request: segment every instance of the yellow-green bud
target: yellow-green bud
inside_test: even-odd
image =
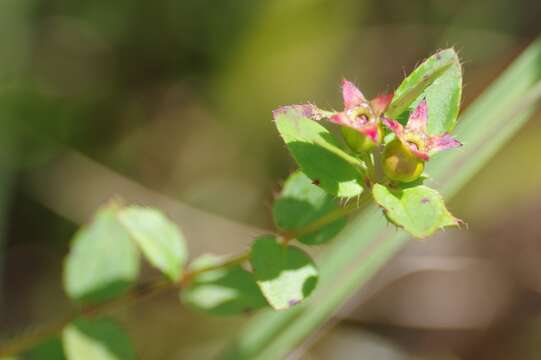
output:
[[[424,167],[424,161],[415,156],[411,150],[398,139],[395,139],[386,145],[384,149],[383,160],[383,171],[388,178],[395,181],[406,182],[411,182],[417,179],[423,173]]]
[[[369,151],[376,147],[382,141],[382,137],[383,133],[381,127],[379,123],[375,129],[376,133],[377,131],[376,139],[370,137],[352,128],[345,126],[343,126],[340,128],[345,141],[348,146],[354,151],[358,153],[364,153]]]

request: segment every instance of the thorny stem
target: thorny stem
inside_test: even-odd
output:
[[[203,273],[244,263],[250,259],[250,251],[246,250],[238,255],[228,258],[217,264],[192,271],[185,271],[177,282],[172,282],[161,279],[151,281],[138,285],[126,294],[103,302],[84,306],[71,312],[63,318],[45,325],[15,338],[0,345],[0,358],[15,355],[25,351],[55,335],[71,322],[81,316],[96,316],[107,312],[121,305],[126,305],[159,295],[170,290],[186,288],[195,276]],[[313,233],[322,227],[350,214],[364,205],[371,197],[370,193],[366,190],[358,200],[338,209],[299,229],[277,233],[284,243],[296,238]]]

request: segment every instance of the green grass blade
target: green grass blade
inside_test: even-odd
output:
[[[321,276],[320,283],[311,300],[286,312],[263,312],[250,322],[227,350],[223,357],[227,359],[279,359],[291,351],[334,314],[356,290],[365,284],[406,242],[408,237],[404,232],[392,229],[373,206],[351,222],[330,247],[320,266]],[[453,196],[505,143],[527,120],[541,94],[541,38],[530,46],[512,65],[463,115],[456,132],[457,136],[466,145],[460,150],[442,154],[433,160],[428,170],[445,197]]]

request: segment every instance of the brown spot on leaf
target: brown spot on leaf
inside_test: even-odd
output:
[[[253,313],[253,309],[252,309],[248,307],[249,308],[244,308],[243,311],[243,313],[247,315],[251,315]]]
[[[421,200],[422,205],[423,204],[426,204],[430,202],[429,198],[425,197],[424,196]]]
[[[316,179],[312,181],[312,185],[313,184],[317,186],[321,185],[320,184],[320,180],[318,179]]]

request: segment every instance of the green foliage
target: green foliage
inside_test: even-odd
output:
[[[81,318],[68,325],[63,331],[62,336],[65,354],[68,360],[128,360],[136,358],[134,350],[128,337],[120,327],[110,320],[104,319],[90,320]]]
[[[460,106],[462,91],[462,75],[461,66],[457,56],[451,66],[427,88],[421,97],[425,97],[428,104],[428,132],[431,134],[439,134],[452,131],[455,127],[458,116]]]
[[[229,358],[246,359],[255,356],[265,359],[280,358],[331,315],[362,284],[374,274],[397,252],[407,239],[406,233],[387,230],[385,218],[417,238],[426,238],[442,227],[459,225],[460,221],[448,211],[440,194],[422,183],[427,179],[419,176],[432,153],[461,145],[447,133],[454,128],[461,94],[461,68],[454,50],[444,50],[426,60],[400,85],[386,113],[400,116],[415,107],[405,127],[393,119],[380,117],[390,100],[367,101],[351,82],[344,81],[344,98],[347,102],[346,111],[337,113],[320,110],[312,105],[293,105],[274,112],[278,130],[301,169],[289,177],[273,208],[273,217],[279,230],[276,235],[261,236],[254,241],[251,251],[228,260],[209,255],[198,258],[183,272],[187,256],[183,236],[173,223],[157,210],[136,206],[124,207],[109,205],[99,210],[94,220],[77,233],[66,261],[64,278],[66,291],[73,300],[84,302],[106,300],[123,292],[136,280],[139,269],[139,248],[149,261],[172,281],[164,283],[172,288],[182,286],[181,299],[188,306],[215,315],[237,314],[269,306],[277,310],[291,310],[278,315],[264,315],[247,336],[228,354]],[[492,124],[488,120],[500,103],[497,96],[489,95],[480,101],[482,111],[474,109],[461,133],[466,141],[477,146],[466,152],[436,159],[431,174],[443,184],[448,195],[457,190],[516,127],[503,120],[488,136],[485,130]],[[80,318],[64,328],[62,336],[65,353],[68,359],[133,359],[135,354],[125,334],[112,321]],[[324,276],[318,290],[322,296],[311,296],[319,280],[319,271],[309,255],[289,243],[296,236],[300,242],[310,245],[326,243],[345,227],[344,215],[353,207],[340,208],[333,197],[351,198],[362,194],[362,199],[373,199],[384,211],[384,217],[372,207],[342,234],[342,242],[333,243],[322,265]],[[351,131],[363,130],[373,138],[384,123],[397,137],[382,147],[379,141],[353,155],[341,148],[331,133],[316,122],[326,117]],[[520,111],[541,95],[541,84],[523,99],[516,94],[526,90],[539,75],[513,70],[499,88],[507,90],[513,83],[517,89],[510,104]],[[405,147],[414,165],[402,161],[391,151],[393,143]],[[132,294],[136,296],[164,287],[158,282]],[[529,69],[533,60],[527,57],[514,67]],[[251,261],[253,273],[243,269],[241,262]],[[385,159],[393,160],[393,172],[385,168]],[[462,173],[456,174],[454,163],[463,166]],[[474,150],[482,160],[471,159]],[[106,307],[92,306],[88,310],[100,310]],[[541,58],[541,50],[537,49],[535,59]]]
[[[251,258],[251,262],[257,282],[262,292],[272,307],[277,310],[284,310],[298,304],[311,294],[315,287],[318,279],[318,271],[314,262],[307,254],[297,247],[291,246],[284,244],[280,244],[274,236],[264,236],[255,240],[252,249]]]
[[[66,292],[71,299],[83,302],[94,302],[111,298],[123,292],[134,283],[139,273],[139,254],[135,245],[126,231],[118,222],[116,216],[117,207],[109,204],[98,211],[93,221],[78,231],[73,240],[70,252],[65,260],[64,269],[64,287]]]
[[[69,297],[75,300],[83,302],[94,302],[107,299],[118,295],[123,292],[135,282],[139,272],[140,255],[137,248],[137,244],[150,262],[163,272],[173,281],[177,281],[180,277],[187,254],[182,235],[175,226],[162,214],[157,210],[133,206],[123,208],[112,203],[98,211],[94,220],[79,231],[74,238],[70,252],[66,259],[64,269],[64,287]]]
[[[461,143],[447,133],[454,128],[460,103],[462,80],[460,63],[457,55],[452,48],[435,53],[415,69],[400,85],[392,98],[383,95],[368,102],[354,84],[344,79],[342,85],[343,100],[346,108],[344,112],[334,112],[322,110],[311,104],[284,106],[274,112],[275,121],[280,134],[303,172],[329,194],[349,198],[370,190],[374,184],[407,183],[417,180],[421,175],[427,162],[433,153],[458,147]],[[316,123],[325,118],[340,126],[346,142],[354,134],[376,138],[383,124],[397,137],[386,142],[382,153],[380,148],[374,146],[350,155],[340,148],[336,139],[324,128]],[[278,227],[286,230],[305,225],[321,215],[307,208],[305,198],[299,206],[299,199],[283,201],[283,195],[274,206],[273,213]],[[398,208],[396,203],[389,203],[390,197],[382,198],[381,192],[373,193],[380,205],[385,206],[390,219],[414,236],[422,238],[431,234],[437,229],[449,224],[445,219],[436,220],[441,214],[434,214],[433,224],[428,224],[428,215],[414,225],[397,214]],[[400,208],[404,211],[415,211],[424,209],[414,207],[408,202]],[[397,118],[405,114],[408,118],[406,127],[390,117]],[[286,191],[295,192],[296,186],[286,184]],[[323,239],[327,240],[338,233],[334,231]],[[443,202],[439,196],[438,204],[445,209]],[[326,196],[321,193],[318,199],[322,199]],[[408,190],[406,194],[413,194],[413,190]],[[433,205],[431,200],[427,204]]]
[[[138,267],[137,246],[149,261],[175,283],[180,282],[184,287],[180,297],[187,306],[215,315],[237,314],[271,305],[275,310],[285,310],[303,302],[315,289],[319,274],[314,261],[302,250],[287,243],[292,238],[309,245],[322,244],[334,238],[346,225],[345,210],[337,205],[335,198],[372,197],[382,207],[387,218],[416,237],[425,238],[441,227],[459,224],[445,207],[442,197],[434,190],[422,185],[425,177],[406,187],[402,184],[417,179],[429,158],[429,153],[455,147],[461,144],[443,132],[451,131],[456,121],[461,91],[461,68],[456,54],[452,49],[442,51],[429,58],[409,75],[396,91],[394,97],[384,96],[369,102],[351,82],[343,81],[343,96],[347,110],[337,113],[321,110],[311,104],[287,106],[274,111],[274,119],[279,132],[301,170],[289,177],[273,207],[273,217],[282,237],[264,236],[255,240],[249,255],[254,274],[247,271],[237,262],[230,263],[215,256],[203,256],[192,263],[187,278],[182,277],[187,254],[182,234],[165,216],[155,209],[141,207],[105,208],[105,219],[92,224],[76,243],[85,245],[83,255],[73,249],[66,262],[66,283],[69,294],[82,285],[84,295],[72,295],[77,299],[93,295],[95,284],[88,285],[79,281],[92,263],[86,255],[97,253],[86,251],[86,247],[102,249],[100,245],[110,228],[132,250],[111,252],[106,249],[99,265],[100,269],[117,269],[117,257],[126,262],[126,254]],[[358,133],[371,138],[374,146],[357,148],[354,155],[342,148],[336,138],[317,122],[325,118],[342,127],[346,140]],[[392,160],[388,142],[383,153],[380,145],[383,124],[396,134],[395,144],[401,144],[415,162],[413,172],[398,176],[399,171],[405,172],[404,161]],[[399,117],[414,106],[405,128],[393,119],[381,118],[381,112]],[[359,278],[375,270],[381,262],[379,257],[367,259],[366,273],[357,273]],[[118,279],[106,272],[101,277],[100,284],[114,285]],[[390,244],[385,256],[396,250],[400,242]],[[118,295],[127,285],[118,289],[108,290],[108,296]],[[328,314],[326,308],[310,322]],[[130,285],[138,275],[136,270],[130,280]],[[391,174],[388,169],[391,164],[396,168]],[[432,137],[429,132],[441,134]]]
[[[429,94],[431,99],[427,99],[430,109],[432,106],[431,102],[434,101],[434,110],[431,116],[436,116],[433,121],[434,125],[430,125],[431,130],[442,129],[446,131],[452,130],[456,121],[460,101],[461,87],[461,72],[459,59],[454,49],[447,49],[438,52],[427,59],[414,70],[411,74],[406,77],[394,93],[393,99],[385,114],[391,118],[398,118],[422,97]]]
[[[333,195],[347,198],[360,195],[363,191],[362,182],[362,175],[359,167],[361,161],[345,152],[339,145],[331,133],[326,129],[294,109],[289,109],[275,114],[275,123],[285,143],[301,169],[310,179],[319,183],[324,190]]]
[[[191,282],[189,286],[182,290],[180,294],[182,301],[189,306],[198,310],[214,315],[229,315],[249,312],[264,307],[268,305],[257,285],[253,274],[245,270],[239,265],[219,268],[211,271],[207,271],[197,275]],[[205,255],[194,260],[190,267],[190,271],[196,271],[212,266],[218,265],[223,261],[219,257],[211,255]]]
[[[376,183],[373,188],[373,195],[375,200],[383,209],[388,219],[398,226],[402,227],[412,235],[419,238],[424,238],[432,234],[437,230],[447,226],[454,226],[459,225],[459,220],[452,216],[445,206],[444,201],[438,192],[426,186],[422,185],[410,187],[403,189],[393,189]]]
[[[406,233],[391,230],[375,207],[370,207],[351,223],[330,246],[320,265],[321,279],[316,293],[310,300],[287,312],[280,313],[264,312],[253,319],[233,342],[224,355],[223,359],[275,359],[284,357],[332,316],[348,299],[386,264],[407,241]],[[536,107],[535,103],[541,96],[541,90],[539,66],[541,62],[541,41],[538,40],[474,103],[462,117],[457,130],[460,139],[467,145],[464,150],[444,153],[430,161],[428,170],[435,182],[441,186],[446,197],[454,195],[465,183],[469,181],[497,150],[501,149],[506,140],[516,132]]]
[[[332,196],[328,194],[318,186],[312,183],[310,179],[301,172],[297,171],[289,176],[281,192],[279,197],[275,200],[272,211],[274,220],[278,228],[285,230],[298,230],[337,210],[338,206]],[[308,245],[322,244],[334,238],[347,222],[345,218],[341,218],[324,226],[323,226],[313,233],[298,237],[299,241]]]
[[[132,237],[139,245],[143,253],[150,263],[159,269],[173,281],[179,280],[182,273],[182,269],[187,257],[187,251],[185,245],[183,236],[175,224],[168,220],[162,213],[155,209],[135,206],[131,206],[120,210],[118,213],[118,218],[120,222],[127,230]]]

